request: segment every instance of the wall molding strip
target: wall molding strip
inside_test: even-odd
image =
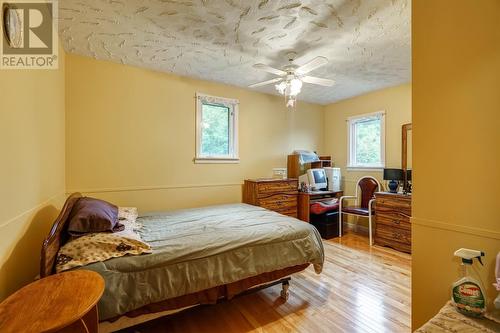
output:
[[[225,187],[243,186],[243,183],[217,183],[213,184],[190,184],[170,185],[148,186],[133,186],[127,187],[105,188],[81,189],[75,189],[67,190],[66,194],[77,192],[84,193],[96,193],[119,192],[142,191],[167,190],[179,189],[202,188]]]
[[[21,219],[23,216],[28,215],[46,206],[57,199],[57,198],[61,196],[65,196],[65,192],[63,191],[51,197],[44,201],[29,209],[2,223],[0,223],[0,228],[2,228],[17,220]]]
[[[422,226],[435,229],[440,229],[460,233],[470,234],[476,236],[500,240],[500,232],[492,230],[485,229],[465,226],[454,224],[433,220],[424,219],[416,217],[412,217],[410,222],[414,225]]]

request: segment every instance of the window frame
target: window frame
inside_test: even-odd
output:
[[[194,163],[239,163],[238,125],[239,106],[239,102],[237,99],[233,99],[209,95],[197,92],[195,95],[196,103],[196,115],[195,119],[196,123],[196,145]],[[203,104],[221,105],[228,108],[230,113],[229,122],[229,155],[220,155],[206,156],[201,154],[202,141],[203,137],[202,125],[203,115]]]
[[[385,111],[377,111],[377,112],[362,114],[350,117],[348,117],[346,121],[347,125],[347,169],[366,170],[380,170],[385,168],[386,162],[386,133],[385,129],[386,125],[385,123],[386,113]],[[357,164],[355,160],[356,152],[356,146],[355,142],[356,138],[354,129],[356,124],[363,120],[372,118],[379,118],[381,122],[380,143],[381,164]]]

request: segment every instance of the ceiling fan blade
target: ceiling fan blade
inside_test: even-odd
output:
[[[328,79],[319,78],[311,76],[306,76],[301,78],[300,78],[303,82],[320,85],[322,86],[326,86],[330,87],[334,85],[335,83],[335,81]]]
[[[320,56],[318,56],[307,63],[297,68],[296,71],[299,74],[304,74],[308,73],[313,70],[324,65],[328,63],[328,59],[324,57]]]
[[[249,88],[253,88],[269,84],[276,83],[283,80],[282,78],[275,78],[270,80],[269,80],[258,83],[253,84],[248,86]]]
[[[282,76],[286,75],[286,72],[269,66],[264,64],[259,63],[252,66],[255,68],[280,76]]]

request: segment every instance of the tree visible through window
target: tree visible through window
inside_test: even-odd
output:
[[[226,161],[238,161],[237,129],[238,101],[236,100],[212,96],[197,94],[196,119],[197,122],[196,127],[196,155],[195,162],[205,163],[212,161],[219,163]]]
[[[384,148],[385,144],[384,139],[384,113],[376,113],[372,114],[349,118],[349,145],[348,149],[349,153],[349,167],[384,167],[385,161],[385,155]]]
[[[204,104],[202,106],[202,129],[201,156],[224,156],[229,154],[229,139],[230,117],[230,108],[220,105]]]

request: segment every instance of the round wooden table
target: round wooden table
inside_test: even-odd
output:
[[[0,332],[4,333],[35,332],[98,332],[98,321],[97,304],[104,290],[104,279],[98,274],[92,271],[78,270],[53,275],[36,281],[24,287],[13,294],[0,304]]]

